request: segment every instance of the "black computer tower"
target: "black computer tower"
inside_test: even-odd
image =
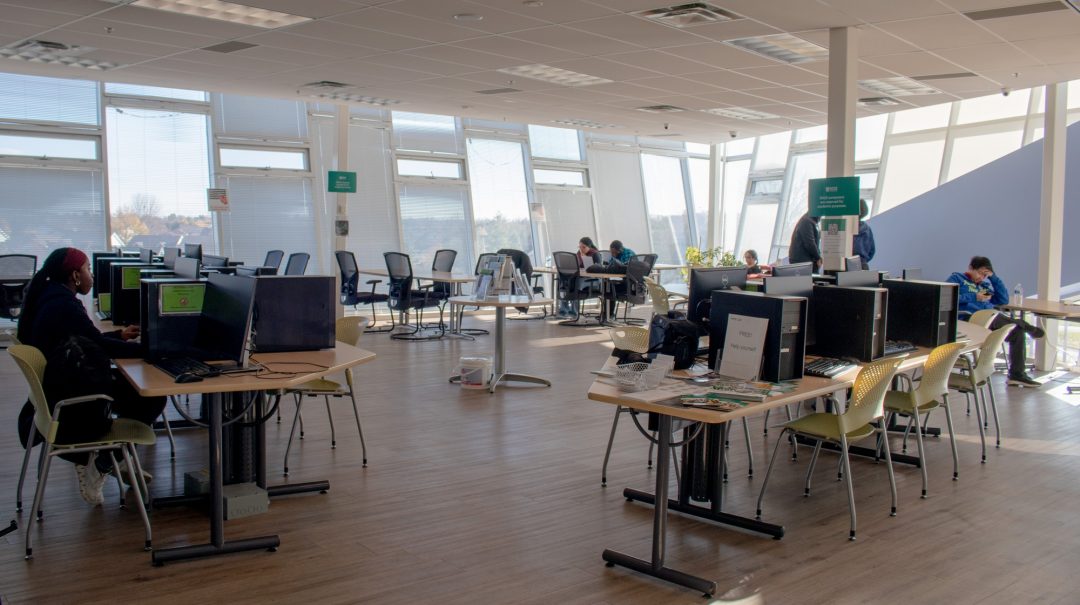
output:
[[[908,341],[917,346],[934,347],[955,341],[958,315],[958,286],[952,283],[905,279],[901,280],[884,280],[883,285],[889,292],[888,299],[887,338],[891,340]]]
[[[863,362],[870,362],[884,355],[886,328],[888,291],[882,288],[825,286],[819,285],[814,288],[814,301],[815,343],[810,352],[822,356],[851,359]]]
[[[803,374],[805,347],[805,327],[807,319],[807,299],[802,297],[773,295],[756,292],[729,290],[716,290],[712,295],[709,329],[709,367],[717,368],[719,352],[723,350],[729,315],[734,314],[769,319],[764,346],[760,379],[773,382],[802,378]]]
[[[335,323],[337,298],[338,294],[334,277],[311,275],[307,276],[262,276],[251,278],[257,280],[252,324],[253,328],[253,349],[258,352],[313,350],[335,347]]]
[[[161,278],[143,279],[140,284],[140,311],[141,341],[144,357],[151,360],[173,357],[189,357],[198,332],[201,314],[201,309],[187,313],[177,313],[163,308],[161,288],[168,285],[196,285],[205,288],[206,279],[169,278]]]
[[[114,324],[121,326],[140,323],[140,289],[141,271],[158,268],[150,264],[135,262],[114,262],[109,265],[111,302],[111,319]]]

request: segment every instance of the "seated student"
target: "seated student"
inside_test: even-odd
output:
[[[625,274],[627,270],[627,265],[636,254],[633,250],[625,247],[620,240],[613,240],[609,247],[612,259],[605,266],[597,263],[588,267],[585,272],[592,273]],[[608,289],[607,302],[609,314],[614,314],[617,297],[625,294],[627,286],[624,281],[609,281],[600,285]]]
[[[579,269],[586,267],[584,260],[586,258],[590,259],[590,265],[599,265],[602,261],[601,255],[590,237],[586,236],[579,240],[578,250],[576,254]],[[573,306],[569,301],[561,300],[559,307],[558,316],[563,317],[571,317],[576,315]],[[596,281],[591,279],[578,279],[578,290],[586,290],[596,287]]]
[[[744,263],[747,267],[747,271],[748,275],[758,275],[767,274],[771,271],[771,267],[760,263],[757,252],[753,249],[749,249],[744,252]]]
[[[94,282],[87,254],[75,248],[61,248],[51,252],[28,286],[17,328],[17,337],[21,343],[37,347],[49,361],[43,386],[51,401],[58,397],[49,393],[63,393],[62,398],[101,392],[100,387],[79,393],[80,384],[65,384],[63,375],[52,379],[50,368],[61,354],[87,355],[87,363],[108,368],[108,359],[141,357],[141,347],[132,340],[139,337],[140,327],[134,326],[103,334],[92,322],[77,294],[88,294]],[[107,376],[103,384],[111,389],[106,393],[114,399],[111,405],[106,401],[78,404],[66,409],[61,419],[71,411],[74,419],[60,424],[61,434],[56,437],[62,443],[91,441],[107,432],[111,425],[111,415],[133,419],[151,426],[167,404],[164,397],[144,398],[139,396],[124,378]],[[99,505],[103,502],[102,489],[112,461],[105,457],[96,457],[94,453],[80,453],[62,456],[75,463],[81,496],[90,504]],[[32,432],[32,407],[28,415],[25,407],[20,419],[20,433],[26,427],[27,443]]]
[[[973,256],[966,272],[953,272],[946,281],[959,285],[959,318],[966,320],[976,311],[1009,303],[1008,292],[1003,282],[994,272],[990,260],[982,256]],[[999,313],[990,325],[990,329],[997,329],[1005,325],[1012,324],[1016,326],[1007,339],[1009,346],[1008,364],[1009,368],[1007,384],[1011,386],[1041,387],[1041,385],[1027,374],[1025,368],[1026,350],[1026,335],[1030,334],[1034,338],[1042,338],[1045,334],[1044,330],[1021,319],[1014,319]]]
[[[629,262],[636,254],[632,249],[625,247],[620,240],[613,240],[609,246],[609,250],[613,260],[624,265],[628,264]]]

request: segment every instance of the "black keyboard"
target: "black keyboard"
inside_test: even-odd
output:
[[[220,374],[220,370],[209,365],[201,361],[184,357],[158,360],[152,364],[156,367],[169,374],[174,378],[182,374],[189,374],[201,377],[212,377]]]
[[[888,356],[915,351],[917,347],[910,342],[902,341],[896,341],[886,340],[884,347],[884,356]]]
[[[857,367],[856,364],[842,360],[833,358],[818,358],[806,364],[804,368],[805,375],[827,378],[832,378],[842,373]]]

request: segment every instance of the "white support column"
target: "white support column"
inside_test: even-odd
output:
[[[336,129],[337,151],[336,171],[349,171],[349,105],[337,105],[335,125]],[[333,245],[331,252],[347,249],[347,236],[338,235],[336,220],[348,220],[348,193],[339,192],[334,194],[335,200],[335,222],[331,225]],[[340,271],[337,271],[336,256],[333,265],[338,290],[340,293],[341,283]],[[344,317],[344,307],[340,304],[340,296],[336,305],[336,317]],[[329,168],[324,166],[324,172]]]
[[[729,244],[723,240],[723,212],[722,197],[723,185],[722,181],[721,144],[710,145],[709,184],[709,200],[705,247],[712,248],[719,246],[726,248]]]
[[[858,30],[852,27],[830,28],[826,166],[826,177],[854,176],[855,111],[857,99]],[[843,256],[851,256],[852,238],[858,228],[858,216],[847,217],[842,255],[838,257],[834,255],[824,259],[824,268],[843,270]]]
[[[1044,119],[1044,144],[1040,211],[1039,258],[1037,273],[1037,289],[1039,300],[1056,301],[1060,298],[1065,179],[1067,83],[1058,83],[1045,86],[1046,104]],[[1046,339],[1036,341],[1035,359],[1037,369],[1042,370],[1054,369],[1055,361],[1053,353],[1057,339],[1057,321],[1046,321]]]

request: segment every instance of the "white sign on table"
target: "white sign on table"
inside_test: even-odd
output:
[[[721,360],[716,372],[722,376],[745,381],[754,381],[759,377],[764,343],[769,319],[733,314],[729,314]]]

